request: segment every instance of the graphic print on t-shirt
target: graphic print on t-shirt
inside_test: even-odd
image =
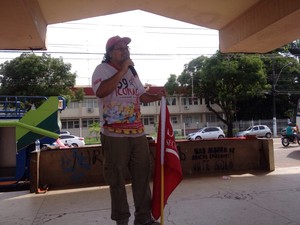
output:
[[[134,83],[134,78],[128,80],[128,79],[123,78],[119,83],[113,94],[111,98],[104,100],[103,109],[103,118],[105,122],[103,127],[107,128],[111,132],[128,134],[133,133],[142,133],[144,130],[143,125],[141,121],[140,104],[139,99],[140,90],[138,89],[138,85]]]

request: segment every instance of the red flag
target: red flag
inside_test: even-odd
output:
[[[182,180],[182,171],[178,152],[175,140],[173,129],[171,124],[169,112],[167,107],[165,98],[163,98],[161,103],[160,120],[159,119],[158,134],[155,161],[153,187],[152,210],[152,214],[155,219],[158,219],[161,215],[163,218],[162,211],[161,205],[162,207],[161,195],[164,199],[163,206],[164,207],[170,195],[177,186]],[[160,175],[162,170],[164,172],[163,176]],[[162,183],[162,177],[164,178],[163,181],[163,186]],[[162,192],[163,190],[163,196],[161,192]],[[161,169],[163,166],[163,170]]]

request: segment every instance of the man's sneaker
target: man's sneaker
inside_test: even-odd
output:
[[[160,223],[154,220],[153,220],[150,222],[143,225],[162,225]]]
[[[115,224],[120,225],[128,225],[128,223],[126,222],[118,223],[118,222]]]
[[[137,225],[160,225],[160,223],[156,221],[152,218],[146,221],[144,222],[146,223],[140,224]]]

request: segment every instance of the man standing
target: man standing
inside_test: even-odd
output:
[[[160,225],[152,218],[151,211],[151,192],[149,184],[151,172],[150,163],[149,145],[144,132],[144,127],[141,120],[140,102],[146,103],[160,100],[163,94],[162,92],[154,95],[147,93],[138,76],[133,68],[134,64],[130,57],[128,44],[132,41],[127,37],[114,36],[107,41],[105,54],[102,63],[97,66],[92,77],[92,88],[98,100],[100,117],[101,133],[101,141],[104,152],[104,177],[110,188],[111,202],[111,219],[116,221],[116,225],[128,225],[130,214],[125,185],[126,173],[130,173],[135,211],[134,225]]]

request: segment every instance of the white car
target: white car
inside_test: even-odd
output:
[[[272,132],[268,126],[264,125],[253,125],[255,126],[251,126],[244,131],[239,132],[235,135],[238,137],[240,137],[252,135],[258,137],[262,137],[271,138],[272,134]]]
[[[196,140],[207,139],[224,138],[225,136],[224,132],[223,131],[220,127],[205,127],[203,128],[202,128],[196,132],[188,134],[187,137],[188,140]]]
[[[62,130],[61,132],[60,130],[60,135],[71,135],[71,133],[70,132],[66,130]]]
[[[61,142],[68,146],[77,147],[83,147],[85,144],[84,138],[82,137],[75,136],[75,135],[62,134],[58,136],[60,137],[58,138],[62,141]]]

